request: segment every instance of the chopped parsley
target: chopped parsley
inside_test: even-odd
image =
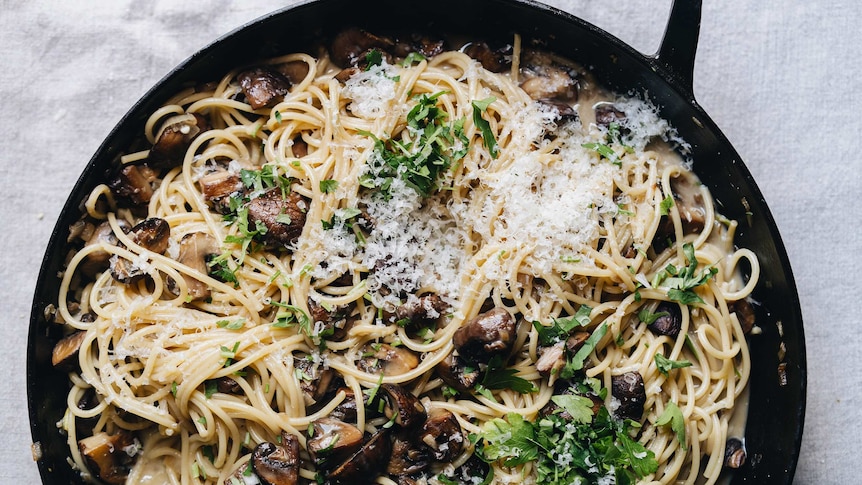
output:
[[[687,360],[674,361],[667,358],[662,354],[656,353],[654,357],[656,364],[657,368],[663,375],[668,376],[670,370],[675,369],[688,367],[693,366],[691,362]]]
[[[657,286],[661,283],[668,287],[668,299],[688,305],[705,302],[695,293],[694,288],[705,284],[719,271],[714,267],[708,267],[698,274],[697,269],[698,263],[692,243],[684,243],[683,249],[688,265],[680,270],[669,263],[654,279],[655,283],[653,286]]]
[[[658,466],[654,453],[630,437],[629,432],[632,423],[614,419],[603,405],[595,415],[592,409],[592,400],[585,396],[565,394],[551,397],[559,409],[534,423],[527,421],[518,413],[508,413],[505,419],[497,418],[485,423],[476,448],[481,457],[490,462],[499,461],[505,466],[514,466],[532,461],[536,461],[537,483],[552,485],[567,485],[573,483],[593,484],[600,483],[632,484],[656,471]],[[563,411],[571,415],[571,419],[560,416]]]
[[[320,180],[319,185],[320,191],[324,193],[334,193],[338,186],[338,180],[326,179],[328,180]]]
[[[656,422],[656,425],[661,426],[665,426],[670,425],[671,429],[677,436],[681,448],[687,450],[686,434],[684,417],[681,411],[675,403],[669,401],[666,406],[662,414]]]
[[[510,389],[522,394],[536,392],[537,388],[529,381],[517,376],[518,370],[504,367],[503,359],[499,356],[495,356],[488,364],[481,382],[475,386],[475,390],[480,394],[491,400],[495,400],[490,390]]]
[[[402,179],[421,196],[427,197],[435,190],[438,179],[457,161],[465,155],[468,142],[463,132],[463,119],[452,123],[446,123],[448,114],[437,106],[437,98],[446,91],[441,91],[432,95],[422,94],[407,116],[407,132],[410,136],[400,140],[394,139],[382,140],[367,131],[361,133],[374,139],[375,155],[369,162],[369,172],[360,176],[360,184],[365,187],[378,189],[387,200],[392,180],[397,177]],[[461,147],[455,143],[457,137]]]
[[[662,200],[660,204],[660,215],[669,215],[670,208],[674,206],[674,201],[673,197],[669,195]]]
[[[484,146],[488,149],[492,157],[495,158],[499,155],[499,148],[489,122],[483,118],[482,113],[486,111],[489,105],[497,100],[493,96],[482,100],[476,101],[472,101],[473,113],[473,121],[475,126],[481,130]]]
[[[540,344],[545,346],[552,345],[557,342],[565,340],[573,329],[579,326],[584,327],[590,323],[590,316],[592,308],[586,305],[582,305],[575,314],[570,318],[554,319],[552,326],[545,326],[537,321],[533,321],[533,327],[537,330]]]
[[[243,328],[245,323],[245,318],[240,318],[232,321],[225,319],[217,321],[216,323],[219,328],[225,328],[229,330],[238,330]]]

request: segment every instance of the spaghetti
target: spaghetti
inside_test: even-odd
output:
[[[754,253],[733,246],[735,223],[716,214],[711,196],[677,154],[686,147],[647,102],[603,91],[585,70],[558,57],[522,49],[518,37],[501,73],[491,71],[462,50],[398,57],[376,47],[347,60],[357,66],[343,70],[326,55],[291,54],[227,73],[220,81],[182,91],[151,116],[143,133],[153,149],[123,156],[119,183],[142,178],[152,193],[146,201],[115,183],[94,188],[81,223],[92,233],[99,223],[107,236],[93,239],[72,255],[63,277],[57,313],[80,342],[64,421],[72,460],[83,475],[112,483],[270,483],[254,456],[299,442],[299,454],[286,464],[302,481],[432,483],[461,482],[530,483],[550,473],[538,458],[528,460],[494,431],[514,429],[521,417],[534,440],[562,419],[593,425],[601,417],[619,428],[614,443],[636,443],[632,457],[577,471],[566,464],[578,460],[575,447],[539,450],[585,483],[615,483],[625,475],[643,483],[715,483],[721,471],[729,424],[749,377],[749,361],[739,306],[757,284],[758,266]],[[362,478],[342,478],[333,448],[344,435],[315,450],[312,444],[334,415],[359,431],[364,454],[372,435],[395,447],[406,426],[394,401],[402,389],[415,398],[429,423],[434,416],[454,416],[457,430],[447,441],[403,444],[425,454],[409,473],[398,473],[388,456]],[[92,457],[92,438],[121,436],[122,459],[105,468]],[[164,249],[152,249],[140,223],[155,218],[170,226]],[[170,137],[183,140],[176,157],[159,145]],[[272,88],[271,99],[256,99],[263,87]],[[621,377],[634,379],[631,389],[623,389]],[[570,415],[588,408],[587,418]],[[343,414],[352,400],[355,414]]]

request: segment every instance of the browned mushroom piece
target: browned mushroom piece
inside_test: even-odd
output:
[[[489,71],[498,73],[503,71],[511,66],[511,60],[512,46],[507,45],[493,50],[486,42],[474,42],[466,45],[463,49],[463,52],[470,57],[480,62],[485,69]]]
[[[737,469],[743,466],[746,460],[747,456],[746,450],[743,441],[737,438],[732,438],[727,439],[724,457],[724,467],[732,469]]]
[[[568,123],[578,121],[579,117],[578,113],[572,105],[562,100],[550,99],[540,99],[539,102],[540,103],[556,113],[558,118],[557,122],[557,126],[561,126]]]
[[[414,330],[422,328],[435,326],[442,315],[449,307],[437,294],[426,294],[417,298],[413,298],[395,309],[394,316],[398,324],[410,330]]]
[[[729,311],[736,313],[739,322],[744,334],[747,335],[751,332],[756,322],[756,316],[754,308],[748,300],[744,299],[732,302],[729,306]]]
[[[394,435],[392,439],[392,451],[388,463],[386,471],[391,475],[400,476],[415,474],[424,470],[430,465],[430,454],[427,447],[418,445],[413,440],[410,432],[403,431]]]
[[[70,371],[77,368],[79,351],[84,339],[86,335],[86,331],[76,331],[57,342],[54,347],[52,353],[52,365],[59,370]]]
[[[226,394],[240,394],[243,392],[242,388],[238,382],[232,378],[227,376],[223,376],[216,379],[216,385],[218,392]]]
[[[386,417],[394,420],[395,424],[403,428],[410,428],[419,425],[425,421],[427,417],[425,409],[417,397],[401,386],[387,383],[380,386],[380,395],[385,400],[384,413]]]
[[[185,234],[180,241],[180,246],[177,261],[203,274],[209,274],[209,269],[208,261],[218,254],[219,246],[217,240],[208,234],[201,232]],[[199,301],[204,300],[210,296],[211,291],[208,285],[190,275],[183,274],[183,278],[186,284],[188,294],[192,301]],[[176,285],[171,279],[167,283],[174,294],[179,293],[176,289],[171,287]]]
[[[301,136],[297,136],[293,139],[293,143],[291,147],[292,152],[294,157],[298,158],[302,158],[308,155],[308,145]]]
[[[355,66],[351,66],[353,67],[348,67],[343,69],[335,75],[335,79],[340,82],[344,83],[353,76],[363,71]]]
[[[569,352],[573,354],[577,352],[591,335],[589,332],[578,331],[571,334],[567,339],[565,344],[566,348]]]
[[[122,257],[116,255],[110,258],[109,267],[111,275],[116,281],[125,284],[133,284],[138,282],[146,275],[145,268],[136,261],[134,262]]]
[[[655,309],[654,314],[661,315],[648,325],[648,328],[656,334],[666,336],[675,339],[680,333],[682,322],[682,316],[680,306],[675,303],[662,301]]]
[[[436,370],[441,379],[450,386],[460,391],[465,392],[474,387],[479,379],[479,369],[475,366],[469,366],[465,361],[451,352],[447,357],[437,364]]]
[[[706,211],[699,181],[690,174],[681,174],[670,179],[673,202],[679,213],[682,226],[683,234],[701,233],[705,226],[705,215]],[[675,238],[674,226],[670,216],[662,216],[660,223],[652,242],[653,249],[658,253],[667,248]]]
[[[255,474],[266,485],[294,485],[298,483],[300,463],[300,447],[298,437],[282,431],[280,445],[269,442],[263,442],[256,446],[252,454],[252,466]]]
[[[119,202],[127,205],[139,207],[148,204],[153,194],[153,184],[157,179],[158,174],[152,169],[146,165],[125,165],[117,174],[110,179],[107,184],[115,198]]]
[[[345,67],[354,66],[361,61],[367,51],[378,48],[381,52],[386,51],[393,47],[394,43],[391,39],[384,37],[380,37],[363,30],[356,28],[348,28],[336,35],[332,42],[329,50],[331,58],[335,64],[341,67]]]
[[[445,47],[445,41],[441,38],[419,33],[412,33],[405,38],[400,38],[396,40],[394,45],[391,49],[392,54],[400,58],[404,58],[413,53],[418,53],[427,58],[431,58],[443,52]]]
[[[227,170],[220,169],[201,177],[198,181],[204,199],[218,212],[223,214],[228,213],[230,209],[228,203],[231,196],[241,193],[244,188],[242,181],[238,175]]]
[[[166,220],[159,218],[148,218],[138,224],[132,228],[129,234],[133,242],[148,251],[159,254],[164,253],[168,246],[170,237],[170,226]]]
[[[278,71],[293,84],[297,84],[303,81],[307,76],[309,72],[309,64],[300,60],[292,61],[277,66]]]
[[[565,342],[558,342],[553,345],[539,348],[539,356],[536,362],[536,370],[543,376],[548,377],[557,373],[566,364],[565,347]]]
[[[477,362],[486,363],[495,356],[507,354],[511,349],[516,337],[516,331],[515,320],[509,312],[503,308],[497,308],[478,315],[467,322],[454,333],[453,343],[460,356],[469,362]]]
[[[306,221],[306,214],[308,207],[308,200],[296,192],[290,192],[283,197],[282,190],[276,187],[265,192],[258,197],[251,200],[247,205],[249,220],[257,230],[265,228],[265,233],[262,237],[263,242],[269,247],[273,248],[281,246],[287,247],[295,243],[301,234]]]
[[[646,396],[643,378],[637,371],[632,371],[616,376],[612,376],[612,386],[611,395],[619,401],[619,406],[615,412],[616,416],[621,419],[630,419],[638,422],[642,417]]]
[[[330,412],[329,417],[346,422],[355,422],[357,417],[357,402],[353,390],[347,387],[341,387],[336,392],[344,391],[346,397]]]
[[[326,478],[336,484],[347,484],[372,483],[387,464],[390,456],[391,442],[388,435],[389,430],[384,428],[376,432],[361,448],[335,469],[326,475]]]
[[[455,415],[450,411],[442,409],[435,409],[430,412],[419,434],[419,441],[428,447],[435,460],[443,462],[451,462],[461,453],[465,439],[464,433]]]
[[[306,448],[318,467],[331,468],[358,450],[363,443],[363,433],[353,425],[332,417],[324,417],[312,422],[313,431],[311,438],[307,441]]]
[[[131,466],[133,462],[132,449],[135,443],[134,435],[124,430],[114,434],[102,432],[78,441],[78,447],[91,474],[106,483],[120,485],[125,483]]]
[[[413,351],[403,347],[393,347],[387,344],[370,344],[365,357],[358,362],[360,368],[366,372],[375,373],[382,371],[386,375],[400,375],[415,369],[419,363],[419,359]]]
[[[612,123],[622,124],[626,119],[626,114],[616,108],[615,104],[608,102],[601,102],[594,105],[595,118],[596,124],[605,128],[606,128]]]
[[[281,73],[265,67],[258,67],[242,72],[237,76],[243,93],[247,101],[253,109],[258,109],[266,107],[272,107],[283,100],[285,95],[289,93],[289,89],[291,85],[290,81]]]
[[[312,406],[323,398],[327,393],[334,380],[335,373],[332,369],[324,368],[305,358],[294,356],[294,365],[298,372],[300,386],[306,406]]]
[[[352,323],[350,317],[356,304],[352,301],[350,304],[336,307],[328,310],[318,303],[313,299],[309,297],[307,301],[310,315],[313,324],[321,323],[323,329],[322,333],[326,335],[326,340],[341,341],[346,337],[348,330]],[[327,335],[331,331],[331,335]]]
[[[556,66],[543,66],[537,70],[534,76],[529,77],[521,84],[521,88],[534,100],[549,99],[576,100],[578,96],[577,83],[566,70]]]
[[[83,274],[90,277],[94,276],[108,267],[109,259],[112,255],[108,252],[100,249],[89,253],[86,258],[79,267]],[[118,241],[109,222],[105,221],[96,227],[94,232],[85,244],[85,247],[102,243],[113,246],[117,245]],[[118,218],[117,222],[121,229],[127,232],[131,226],[124,220]]]
[[[162,169],[168,169],[176,167],[182,164],[188,150],[194,139],[202,133],[210,129],[209,122],[202,116],[195,113],[173,116],[164,122],[155,142],[148,155],[147,160],[148,164],[155,168]]]

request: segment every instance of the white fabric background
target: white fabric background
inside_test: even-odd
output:
[[[754,175],[778,223],[792,262],[803,307],[809,363],[809,394],[804,440],[796,484],[859,483],[858,460],[862,389],[859,320],[860,235],[855,226],[862,218],[862,164],[859,159],[862,34],[857,24],[862,15],[862,1],[834,0],[767,2],[760,0],[725,0],[705,3],[695,76],[695,96],[731,140]],[[0,449],[0,482],[38,484],[37,468],[30,458],[25,391],[25,354],[29,307],[41,257],[60,209],[79,174],[104,137],[136,99],[180,61],[227,31],[290,2],[266,0],[217,0],[132,2],[128,1],[0,0],[0,181],[0,278],[5,304],[2,325],[9,331],[0,338],[0,353],[5,356],[0,412],[5,444]],[[663,31],[671,0],[604,1],[557,0],[550,3],[587,19],[646,53],[655,51]]]

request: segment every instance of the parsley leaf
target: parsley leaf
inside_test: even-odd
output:
[[[673,197],[669,195],[661,201],[660,206],[660,215],[669,215],[670,208],[674,206],[674,201]]]
[[[554,319],[552,326],[545,326],[537,321],[532,322],[537,331],[540,344],[544,346],[552,345],[557,342],[564,340],[575,327],[580,326],[587,326],[590,322],[590,315],[592,308],[587,305],[582,305],[575,314],[570,318]]]
[[[646,324],[646,325],[650,325],[655,322],[659,318],[665,316],[669,316],[668,312],[664,312],[651,313],[648,309],[644,308],[639,311],[637,315],[640,321]]]
[[[676,361],[665,358],[662,354],[656,353],[654,357],[655,363],[656,361],[657,368],[663,375],[668,376],[669,371],[673,369],[689,367],[693,364],[687,360]]]
[[[326,179],[328,180],[320,180],[319,185],[320,191],[324,193],[334,193],[338,186],[338,180]]]
[[[560,372],[560,377],[564,379],[571,378],[575,373],[583,368],[584,363],[587,358],[593,351],[600,340],[604,337],[609,327],[604,323],[596,329],[584,343],[575,355],[566,364]]]
[[[517,376],[518,372],[516,369],[507,368],[503,367],[502,357],[496,356],[489,362],[482,380],[480,384],[482,389],[477,386],[477,390],[486,397],[493,400],[493,396],[489,392],[486,394],[481,390],[489,390],[510,389],[523,394],[536,392],[537,388],[529,381]]]
[[[593,403],[589,398],[573,394],[566,394],[552,396],[551,401],[570,414],[574,422],[583,424],[587,424],[591,422],[593,417],[593,413],[592,409]]]
[[[216,323],[219,328],[225,328],[229,330],[237,330],[242,329],[245,323],[245,318],[241,318],[231,321],[226,319],[217,321]]]
[[[608,160],[614,164],[614,165],[621,166],[621,162],[615,151],[609,146],[605,144],[601,143],[593,142],[582,144],[582,147],[594,151],[600,155],[600,157]]]
[[[367,65],[365,69],[367,71],[372,67],[381,65],[383,60],[382,54],[380,50],[376,49],[372,49],[366,53],[365,58]]]
[[[675,403],[669,401],[666,406],[663,412],[656,422],[656,425],[663,426],[670,425],[672,431],[676,434],[681,447],[687,451],[685,423],[684,418],[681,411]]]
[[[505,420],[498,418],[493,419],[484,424],[482,435],[485,442],[483,452],[485,458],[492,461],[505,458],[503,465],[511,467],[533,461],[539,457],[539,451],[534,442],[535,433],[532,423],[525,421],[521,415],[516,413],[508,413]]]
[[[683,245],[683,250],[688,264],[685,268],[678,270],[672,265],[669,264],[662,273],[674,277],[662,278],[665,284],[669,287],[668,292],[668,299],[688,305],[696,303],[703,303],[703,301],[692,289],[707,283],[718,272],[717,268],[713,267],[706,268],[698,275],[697,270],[698,262],[695,255],[693,244],[689,242]],[[658,273],[655,277],[659,277]]]
[[[499,155],[499,149],[489,122],[483,118],[482,113],[485,112],[490,104],[497,100],[492,96],[485,99],[477,101],[472,101],[473,113],[473,121],[475,126],[480,129],[483,139],[484,145],[489,151],[492,157],[495,158]]]
[[[418,63],[427,58],[424,55],[418,52],[410,52],[404,59],[401,63],[403,67],[410,67],[414,63]]]

